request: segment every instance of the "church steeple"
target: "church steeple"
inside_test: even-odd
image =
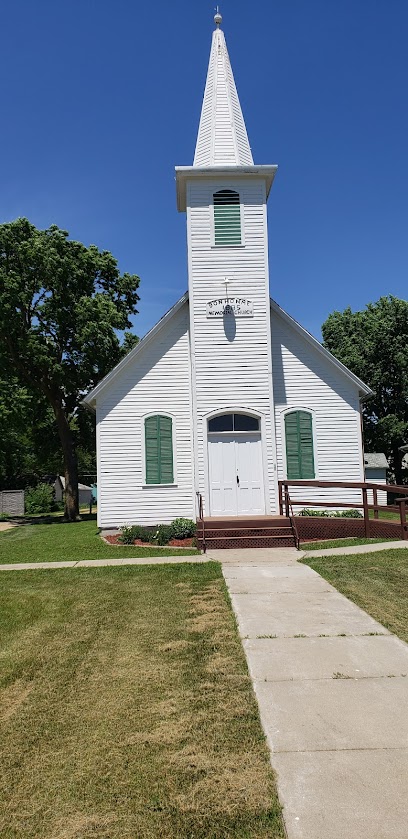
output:
[[[213,33],[209,64],[193,165],[197,167],[224,166],[244,166],[253,165],[253,159],[243,116],[236,88],[224,35],[220,27],[222,18],[218,10],[215,16],[216,29]]]

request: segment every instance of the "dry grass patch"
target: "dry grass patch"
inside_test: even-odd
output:
[[[4,839],[176,839],[223,839],[227,837],[277,839],[284,836],[274,781],[242,650],[219,565],[208,563],[202,565],[85,569],[69,571],[3,573],[0,600],[0,709],[0,730],[3,772],[0,782],[0,836]]]

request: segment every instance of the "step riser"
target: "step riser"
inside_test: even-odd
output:
[[[227,549],[269,548],[295,547],[295,541],[293,536],[288,536],[283,538],[263,537],[217,538],[206,538],[205,542],[206,550]],[[198,539],[197,541],[199,549],[203,550],[204,546],[202,540]]]
[[[229,530],[233,529],[246,530],[255,530],[269,528],[281,528],[290,527],[290,523],[289,519],[283,517],[281,518],[265,517],[264,520],[250,519],[241,519],[238,517],[235,519],[225,519],[204,521],[205,530]],[[197,519],[197,532],[202,528],[202,521]]]
[[[225,529],[225,530],[209,528],[204,531],[206,539],[224,537],[229,538],[246,537],[251,538],[255,537],[262,538],[283,538],[287,536],[292,537],[292,529],[289,527],[284,527],[282,528],[265,528],[243,529],[239,528],[233,529]],[[203,533],[202,529],[197,529],[197,538],[203,538]]]

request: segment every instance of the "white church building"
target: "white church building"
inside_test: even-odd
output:
[[[205,516],[222,517],[275,515],[279,512],[278,480],[364,482],[364,470],[360,402],[372,392],[269,296],[267,203],[278,166],[254,164],[221,24],[221,16],[217,13],[193,166],[176,166],[178,211],[186,213],[188,253],[188,290],[137,345],[85,398],[85,404],[97,412],[98,525],[102,528],[118,527],[126,523],[154,524],[171,522],[175,517],[197,518],[197,493],[201,494]],[[343,489],[342,500],[354,502],[356,495]]]

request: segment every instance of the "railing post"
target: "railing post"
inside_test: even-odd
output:
[[[285,486],[285,513],[286,517],[289,517],[289,490],[287,486]]]
[[[406,517],[406,509],[407,497],[398,500],[397,502],[400,506],[400,514],[401,530],[402,540],[408,540],[408,531]]]
[[[377,519],[379,518],[379,512],[377,508],[378,500],[378,498],[377,489],[373,489],[373,502],[375,507],[374,512],[374,518]]]
[[[365,537],[368,538],[370,537],[369,511],[368,509],[367,487],[362,488],[363,503],[364,521],[364,525]]]
[[[282,484],[279,480],[278,486],[279,496],[279,513],[282,517],[283,513],[283,497],[282,488]]]

